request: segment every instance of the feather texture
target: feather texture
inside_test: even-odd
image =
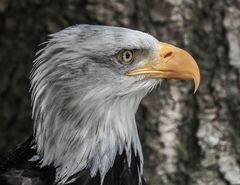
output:
[[[40,50],[34,63],[30,78],[31,84],[32,115],[34,122],[33,144],[29,141],[16,150],[1,168],[11,170],[1,172],[1,181],[16,185],[19,180],[21,185],[69,184],[90,185],[140,185],[145,183],[142,179],[143,169],[143,160],[142,151],[135,120],[135,114],[142,98],[161,81],[154,79],[143,80],[143,75],[132,77],[125,75],[127,70],[143,65],[159,48],[158,41],[150,35],[142,32],[124,28],[103,26],[77,25],[51,35],[44,48]],[[135,61],[128,65],[121,64],[116,56],[122,49],[130,49],[135,51],[136,55]],[[10,163],[20,165],[18,169]],[[19,151],[23,157],[17,158]],[[14,173],[15,180],[10,178]]]
[[[55,168],[51,165],[43,167],[40,167],[40,158],[37,154],[31,137],[24,143],[13,151],[9,153],[4,157],[1,157],[1,161],[5,161],[0,164],[0,185],[55,185],[55,177],[56,173]],[[72,176],[69,180],[68,185],[99,185],[102,183],[102,185],[138,185],[142,182],[143,185],[146,185],[144,180],[141,176],[141,182],[139,179],[138,172],[140,165],[140,161],[139,156],[134,155],[131,161],[130,168],[129,166],[125,150],[121,155],[117,155],[112,166],[106,174],[103,183],[101,181],[101,177],[99,172],[93,177],[91,177],[90,170],[86,169]]]
[[[141,177],[142,173],[143,157],[135,120],[135,114],[141,100],[159,81],[154,79],[143,81],[141,76],[131,78],[123,74],[127,69],[135,66],[123,66],[117,60],[116,55],[121,49],[128,48],[133,49],[139,54],[137,59],[139,63],[143,62],[147,57],[158,49],[158,42],[154,37],[142,32],[116,27],[82,25],[69,28],[52,35],[44,49],[42,49],[34,63],[34,67],[31,76],[31,86],[33,107],[34,129],[34,135],[37,145],[37,153],[42,155],[41,167],[52,164],[56,169],[56,181],[60,183],[66,183],[72,175],[89,168],[91,177],[95,177],[99,172],[102,182],[113,164],[117,155],[122,155],[124,150],[129,167],[134,156],[139,156],[140,163],[138,176]]]

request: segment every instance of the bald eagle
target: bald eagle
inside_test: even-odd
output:
[[[0,165],[0,184],[9,185],[61,185],[65,184],[78,185],[138,185],[145,184],[143,177],[143,156],[135,119],[135,115],[142,98],[165,78],[172,78],[184,80],[193,79],[196,91],[199,85],[200,77],[199,69],[193,58],[185,51],[172,45],[159,41],[149,34],[134,30],[119,27],[84,25],[73,26],[51,35],[44,48],[38,52],[30,77],[31,85],[32,114],[34,123],[33,134],[27,141],[5,156]]]

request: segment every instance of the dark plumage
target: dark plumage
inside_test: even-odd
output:
[[[1,157],[0,170],[0,185],[14,185],[18,184],[31,185],[50,185],[54,184],[55,176],[56,175],[55,168],[51,165],[40,168],[39,165],[40,160],[33,161],[29,161],[32,157],[37,155],[36,149],[34,149],[34,145],[32,137],[25,142],[14,150],[8,153]],[[126,154],[124,153],[121,155],[117,155],[113,166],[107,173],[104,180],[103,185],[135,185],[139,184],[138,171],[139,159],[138,157],[134,157],[131,162],[132,168],[129,168],[127,163]],[[100,178],[100,174],[98,174],[92,179],[90,175],[89,170],[84,170],[75,175],[78,177],[76,181],[68,184],[71,185],[98,185],[101,183]],[[144,179],[142,179],[142,184],[146,185]]]

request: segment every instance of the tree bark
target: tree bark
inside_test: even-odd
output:
[[[31,111],[28,78],[35,52],[39,49],[38,44],[47,40],[47,35],[71,25],[84,23],[123,26],[148,32],[160,40],[174,44],[186,49],[192,54],[199,64],[201,72],[201,84],[197,93],[193,95],[193,87],[191,82],[182,82],[174,80],[165,81],[143,100],[136,116],[145,158],[145,176],[150,185],[235,185],[240,184],[240,71],[240,0],[154,0],[150,1],[144,0],[124,0],[120,1],[114,0],[71,0],[67,1],[53,0],[0,0],[0,110],[0,149],[5,150],[20,142],[30,134],[32,129]]]

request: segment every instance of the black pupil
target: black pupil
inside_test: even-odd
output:
[[[127,52],[125,54],[126,59],[129,59],[130,58],[130,54],[131,53]]]

